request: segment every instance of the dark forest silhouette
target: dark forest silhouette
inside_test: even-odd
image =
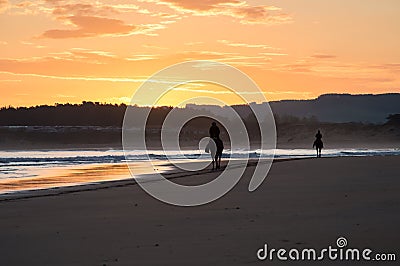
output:
[[[121,148],[121,128],[127,104],[104,104],[96,102],[84,102],[80,104],[57,104],[53,106],[46,105],[31,107],[4,107],[0,109],[0,148],[17,148],[34,147],[38,148],[61,147],[74,147],[78,146],[93,147],[103,146]],[[382,124],[350,123],[335,123],[321,122],[315,117],[299,117],[288,115],[275,115],[277,130],[278,142],[288,145],[310,141],[308,136],[313,136],[316,129],[320,129],[326,132],[328,142],[345,140],[350,142],[359,141],[371,142],[376,141],[398,142],[400,137],[400,114],[388,114],[386,123]],[[150,110],[146,131],[146,138],[151,139],[150,143],[156,147],[160,145],[160,135],[162,123],[172,108],[167,106],[155,108],[132,106],[139,115]],[[203,137],[208,136],[208,126],[213,121],[207,117],[198,117],[188,122],[180,132],[179,139],[188,145],[197,145],[197,141]],[[256,144],[260,139],[259,125],[248,104],[232,106],[238,113],[246,127],[250,140]],[[221,137],[226,141],[229,148],[229,137],[224,127],[220,125],[221,131]],[[179,108],[179,112],[187,114],[192,111],[195,115],[199,110],[187,108]],[[237,123],[237,120],[230,123]]]
[[[0,109],[0,125],[3,126],[114,126],[118,127],[122,125],[123,117],[127,106],[124,104],[103,104],[84,101],[82,104],[57,104],[53,106],[45,105],[30,107],[20,107],[16,108],[10,107],[4,107]]]
[[[319,121],[335,123],[351,123],[356,122],[382,124],[386,122],[385,118],[392,113],[393,117],[387,118],[389,123],[396,124],[396,118],[395,114],[400,114],[400,107],[398,103],[400,100],[400,94],[393,94],[367,95],[331,94],[322,95],[315,99],[309,100],[287,100],[271,102],[269,103],[279,123],[315,123]],[[80,104],[57,104],[53,106],[46,105],[31,107],[4,107],[0,109],[0,126],[109,126],[120,127],[122,123],[124,114],[127,106],[124,104],[108,104],[96,102],[85,101]],[[153,108],[148,125],[155,126],[160,123],[172,107],[159,107]],[[253,123],[250,109],[248,105],[234,105],[233,107],[244,120],[250,124]],[[224,111],[224,107],[212,106],[205,106],[209,111],[218,115]],[[189,105],[185,110],[187,112],[197,110],[205,107],[200,105]],[[136,107],[138,113],[148,110],[149,107]]]
[[[31,107],[2,107],[0,110],[0,126],[108,126],[121,127],[127,104],[108,104],[96,102],[85,101],[80,104],[57,104],[52,106],[48,105],[43,105]],[[164,119],[173,107],[166,106],[156,107],[151,108],[148,124],[152,126],[161,125]],[[278,123],[319,123],[318,119],[314,116],[306,117],[299,117],[291,115],[275,115],[275,118]],[[247,125],[257,124],[256,118],[251,112],[249,106],[245,105],[235,105],[231,107],[236,110]],[[400,114],[390,114],[386,117],[388,124],[400,124]],[[138,112],[147,110],[151,107],[143,107],[133,106],[130,108],[136,108]],[[180,108],[187,112],[196,112],[190,108]]]

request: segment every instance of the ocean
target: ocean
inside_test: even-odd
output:
[[[168,162],[189,162],[199,160],[209,160],[210,155],[198,150],[170,151],[166,152],[158,150],[140,151],[130,151],[125,154],[123,150],[32,150],[28,151],[0,151],[0,194],[20,192],[21,191],[54,188],[115,180],[134,178],[138,176],[145,176],[150,171],[142,163],[150,159],[158,172],[164,172],[172,169]],[[290,158],[306,158],[315,156],[315,149],[278,149],[265,151],[255,150],[224,150],[223,159],[239,159],[248,157],[252,159],[263,158],[273,158],[281,159]],[[400,155],[400,149],[323,149],[323,157],[362,156],[373,156]],[[130,169],[135,169],[134,177],[130,174],[127,164],[134,165]]]

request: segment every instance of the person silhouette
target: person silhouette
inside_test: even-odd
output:
[[[316,139],[313,144],[313,149],[314,147],[316,148],[317,156],[317,157],[321,157],[321,151],[323,147],[322,135],[319,129],[317,133],[315,136]]]
[[[317,133],[315,136],[317,140],[322,140],[322,135],[319,129]]]
[[[216,123],[217,122],[212,122],[212,124],[209,130],[210,140],[210,141],[206,148],[206,152],[210,152],[211,153],[213,170],[215,169],[219,169],[221,164],[221,160],[222,154],[224,147],[222,140],[220,138],[220,130]],[[210,144],[213,142],[214,145]]]
[[[220,131],[219,127],[216,124],[216,122],[212,122],[212,124],[209,130],[209,132],[210,138],[215,139],[219,139]]]

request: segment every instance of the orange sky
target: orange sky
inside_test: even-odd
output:
[[[0,106],[26,106],[70,102],[75,103],[87,100],[106,102],[127,102],[136,89],[149,75],[169,65],[192,59],[207,59],[220,61],[237,67],[253,78],[264,92],[268,100],[312,98],[324,93],[371,93],[400,92],[400,0],[346,0],[327,1],[315,0],[294,1],[290,0],[269,1],[265,0],[204,0],[200,1],[178,0],[125,0],[75,1],[52,0],[24,1],[0,0]],[[182,91],[171,94],[163,100],[163,104],[177,104],[183,95]],[[221,94],[228,103],[237,103],[237,97]],[[194,88],[186,90],[184,94],[203,95]]]

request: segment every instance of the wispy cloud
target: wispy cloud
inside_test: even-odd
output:
[[[267,56],[286,56],[289,54],[285,53],[280,53],[269,52],[265,53],[259,53],[259,54]]]
[[[70,80],[91,81],[96,81],[117,82],[126,82],[141,83],[147,80],[146,78],[137,78],[115,77],[104,77],[74,76],[62,76],[48,75],[29,73],[17,73],[5,71],[0,71],[0,74],[6,74],[14,76],[28,77],[45,78],[51,79],[66,80]]]
[[[394,72],[399,72],[400,70],[400,63],[385,63],[387,64],[372,65],[370,66],[377,69],[388,70]]]
[[[142,10],[139,6],[132,4],[113,4],[115,5],[107,4],[109,5],[98,2],[96,4],[82,3],[73,3],[65,4],[67,3],[61,4],[60,2],[47,0],[48,4],[54,5],[54,8],[52,12],[54,15],[63,16],[77,15],[86,16],[106,16],[112,14],[126,13],[135,11]]]
[[[185,80],[181,80],[178,78],[167,77],[156,79],[152,79],[146,76],[138,77],[134,78],[120,77],[106,77],[84,76],[63,76],[49,75],[30,73],[18,73],[7,71],[0,71],[0,74],[7,75],[22,77],[44,78],[49,79],[64,80],[75,81],[73,80],[82,81],[108,82],[138,83],[148,82],[156,84],[180,85],[188,82]],[[203,86],[202,84],[193,82],[191,85],[192,86],[200,87]]]
[[[197,1],[175,0],[139,0],[143,2],[149,2],[166,5],[181,14],[188,14],[200,16],[229,16],[237,20],[243,24],[258,24],[271,25],[289,23],[293,21],[292,17],[288,14],[282,12],[281,8],[275,6],[261,5],[253,6],[243,0],[207,0]]]
[[[255,48],[265,49],[278,50],[280,49],[276,48],[275,48],[265,44],[258,44],[242,43],[232,42],[228,40],[218,40],[217,42],[224,44],[228,46],[235,47]]]
[[[131,3],[121,4],[107,4],[97,0],[95,3],[55,0],[27,1],[11,4],[4,0],[0,0],[0,11],[7,6],[8,14],[15,15],[29,15],[43,14],[70,27],[69,29],[61,28],[50,29],[45,31],[37,37],[42,38],[63,39],[68,38],[81,38],[103,36],[120,36],[141,34],[153,36],[158,35],[154,32],[165,28],[167,24],[173,23],[180,18],[171,19],[176,15],[167,14],[161,15],[150,11],[143,7]],[[162,19],[157,23],[144,23],[130,24],[119,18],[124,13],[144,14],[150,17],[156,15]]]
[[[73,98],[77,98],[77,96],[73,95],[58,94],[56,94],[51,97],[53,98],[58,98],[56,99],[61,98],[69,98],[69,99]]]
[[[0,0],[0,14],[6,11],[8,6],[9,5],[8,0]]]
[[[333,59],[337,57],[335,55],[327,54],[315,54],[311,56],[312,58],[319,59]]]
[[[46,48],[47,46],[31,42],[25,41],[20,41],[21,44],[36,48],[41,49]]]
[[[69,30],[60,29],[47,30],[39,37],[48,38],[60,39],[67,38],[73,38],[90,37],[108,35],[125,35],[141,29],[136,26],[127,24],[120,20],[101,17],[87,16],[71,16],[69,17],[63,18],[68,21],[74,25],[77,29],[67,29]]]
[[[207,84],[197,83],[199,84],[195,84],[195,86],[190,86],[193,84],[187,84],[173,88],[174,91],[178,91],[194,93],[201,94],[225,95],[257,95],[261,94],[268,95],[302,95],[306,96],[311,94],[311,92],[305,91],[283,91],[285,90],[279,91],[245,91],[232,91],[228,89],[219,90],[215,90],[203,89],[200,87],[207,87]]]
[[[150,49],[163,50],[167,50],[168,48],[155,45],[143,44],[142,47]]]
[[[263,55],[258,54],[254,55],[246,55],[242,53],[225,52],[203,51],[199,52],[195,51],[190,51],[180,54],[183,56],[182,60],[209,60],[221,62],[238,66],[260,67],[265,65],[265,63],[270,61],[271,59]],[[201,66],[207,69],[212,62],[201,63]]]
[[[292,17],[288,14],[281,12],[281,9],[274,6],[247,6],[245,5],[231,10],[232,13],[231,16],[240,18],[240,22],[244,24],[261,24],[272,25],[289,23],[293,21]]]
[[[364,86],[390,86],[390,84],[395,84],[400,81],[397,77],[400,72],[400,64],[396,63],[391,63],[371,65],[364,62],[353,62],[353,63],[328,60],[316,60],[313,56],[290,63],[286,64],[270,65],[263,68],[267,70],[277,71],[285,73],[291,73],[314,76],[314,77],[335,79],[344,81],[355,82]],[[333,59],[330,56],[329,59]]]
[[[83,48],[71,48],[71,51],[76,54],[80,54],[88,56],[93,55],[110,58],[111,57],[115,57],[117,56],[113,53],[108,51],[94,50]]]
[[[130,61],[134,61],[151,60],[158,59],[159,57],[159,55],[155,54],[134,54],[136,55],[132,55],[132,57],[128,57],[124,59]]]

